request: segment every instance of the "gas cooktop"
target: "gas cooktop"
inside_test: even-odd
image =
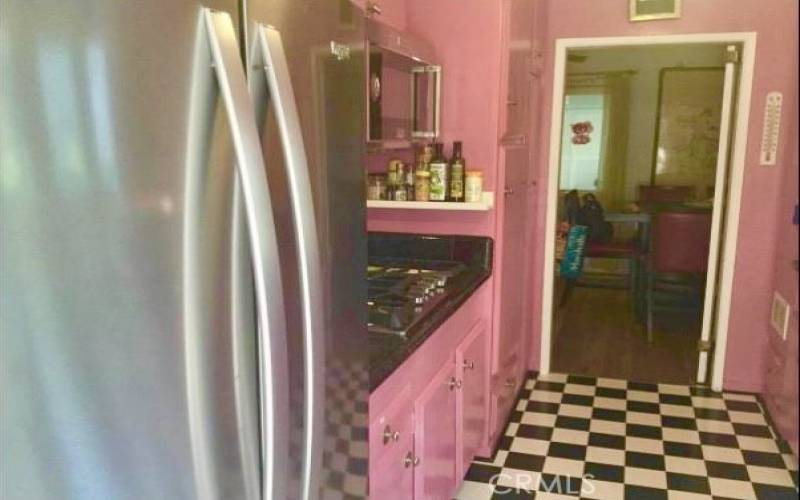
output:
[[[442,302],[447,294],[447,286],[451,279],[467,269],[463,263],[451,261],[377,258],[371,259],[368,269],[368,295],[369,317],[368,327],[370,332],[388,333],[405,336],[413,324]]]

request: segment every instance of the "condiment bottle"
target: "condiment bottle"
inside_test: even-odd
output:
[[[483,185],[482,171],[466,171],[465,190],[465,202],[478,202],[482,201]]]
[[[434,155],[434,149],[433,145],[427,145],[423,147],[422,152],[420,156],[420,162],[424,165],[424,169],[427,170],[428,166]]]
[[[372,200],[384,200],[387,198],[386,181],[386,174],[369,174],[368,178],[369,180],[367,199]]]
[[[398,182],[397,171],[398,173],[398,164],[403,163],[399,160],[391,160],[388,164],[387,173],[387,187],[388,199],[394,200],[395,189]]]
[[[449,201],[460,202],[464,202],[464,185],[465,161],[462,155],[462,143],[456,140],[453,144],[453,153],[450,162],[449,182],[448,197]]]
[[[408,164],[406,168],[404,180],[404,185],[406,192],[406,199],[409,201],[415,201],[415,170],[413,164]]]
[[[403,162],[398,162],[396,165],[396,173],[393,199],[397,201],[407,201],[407,193],[405,185],[405,168]]]
[[[449,182],[448,162],[443,155],[443,143],[436,143],[434,156],[429,163],[430,181],[430,201],[446,201]]]
[[[426,170],[417,170],[415,174],[415,201],[429,201],[430,189],[430,180],[431,174]]]

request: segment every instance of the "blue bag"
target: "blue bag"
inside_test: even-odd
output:
[[[572,225],[567,235],[566,249],[564,257],[561,262],[560,269],[560,275],[567,280],[577,280],[580,276],[582,271],[584,251],[587,237],[587,227],[579,225]]]

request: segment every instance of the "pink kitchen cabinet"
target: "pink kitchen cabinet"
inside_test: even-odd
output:
[[[458,447],[458,457],[456,475],[460,478],[464,476],[472,460],[478,453],[486,438],[489,389],[489,358],[488,354],[489,342],[489,336],[485,322],[478,323],[459,346],[456,351],[456,368],[458,373],[457,377],[461,382],[457,399],[457,423],[456,431]]]
[[[442,500],[451,498],[457,484],[456,469],[456,423],[457,419],[456,402],[458,390],[462,384],[456,377],[455,365],[451,362],[445,365],[433,378],[431,382],[416,401],[414,410],[415,426],[414,445],[415,455],[419,462],[414,469],[414,500]]]
[[[369,475],[370,500],[450,500],[455,492],[475,455],[487,455],[491,449],[486,439],[486,425],[490,355],[490,333],[488,319],[484,316],[492,288],[488,284],[481,287],[398,368],[369,395],[369,448],[370,452]]]
[[[500,102],[501,120],[497,138],[499,146],[498,167],[498,184],[503,190],[497,201],[496,282],[494,309],[489,409],[488,443],[494,444],[502,432],[528,368],[528,354],[532,321],[531,266],[534,245],[530,241],[534,219],[532,197],[535,189],[532,159],[535,143],[533,112],[536,102],[536,81],[533,71],[537,63],[532,27],[537,15],[537,3],[532,0],[508,0],[503,6],[501,50],[502,57]]]
[[[513,352],[503,358],[497,371],[492,375],[490,383],[491,389],[490,398],[489,443],[496,443],[506,427],[506,423],[516,401],[519,388],[524,381],[524,375],[523,360],[517,352]]]
[[[370,454],[370,498],[384,500],[412,500],[414,496],[414,487],[415,459],[413,434],[393,443],[389,449],[377,456]]]

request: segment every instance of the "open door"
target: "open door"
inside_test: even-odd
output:
[[[715,340],[716,294],[719,275],[721,239],[723,229],[728,170],[730,159],[730,141],[732,134],[733,113],[736,84],[737,67],[739,56],[738,49],[732,45],[726,47],[726,61],[724,73],[723,91],[717,159],[711,230],[701,332],[698,348],[699,352],[696,382],[700,384],[707,384],[709,368],[712,364],[713,347]]]

